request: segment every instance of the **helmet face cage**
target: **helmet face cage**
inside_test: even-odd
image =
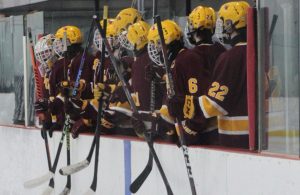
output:
[[[61,39],[56,38],[53,43],[53,49],[56,54],[60,57],[63,57],[63,44]]]
[[[222,19],[218,17],[218,19],[216,21],[215,36],[219,39],[221,43],[224,43],[224,39],[228,38],[228,35],[223,32],[225,32],[224,29],[224,23]]]
[[[97,49],[101,52],[102,52],[102,44],[103,40],[98,30],[99,29],[97,29],[94,34],[93,42]],[[107,40],[111,48],[114,49],[118,46],[118,39],[114,38],[116,37],[108,36],[110,37],[106,37]],[[106,57],[108,57],[107,51],[106,53]]]
[[[159,66],[163,66],[162,53],[162,49],[161,44],[157,44],[156,46],[152,40],[151,42],[149,42],[147,46],[148,54],[150,58],[155,64]]]
[[[36,44],[34,48],[35,50],[34,49],[36,59],[42,64],[46,65],[47,67],[47,64],[49,61],[54,55],[53,46],[53,42],[55,38],[54,35],[50,34],[49,35],[42,37]]]
[[[127,49],[128,50],[132,50],[130,51],[134,50],[134,46],[128,41],[127,36],[127,32],[128,31],[125,30],[121,31],[118,35],[118,40],[123,48]]]
[[[184,39],[188,45],[189,47],[193,47],[194,46],[191,42],[190,40],[191,40],[193,35],[191,34],[195,32],[190,30],[189,22],[187,22],[185,27],[184,30]]]

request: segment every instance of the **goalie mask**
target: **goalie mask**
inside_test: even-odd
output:
[[[205,33],[210,37],[205,37],[206,39],[210,39],[214,31],[216,18],[215,12],[213,8],[209,7],[198,6],[192,11],[188,17],[187,22],[185,29],[185,37],[187,41],[191,44],[196,45],[200,41],[195,40],[195,35],[199,35],[202,31],[203,32],[202,34],[207,31],[209,33]]]
[[[43,69],[43,71],[46,71],[50,69],[57,59],[57,58],[53,49],[53,43],[55,39],[55,36],[52,34],[47,34],[49,35],[44,36],[38,40],[39,41],[35,44],[34,51],[35,57],[36,59],[41,65]]]
[[[127,30],[130,25],[142,20],[142,15],[136,9],[132,8],[128,8],[121,10],[117,16],[116,15],[116,20],[114,24],[118,38],[119,41],[122,47],[129,50],[133,50],[132,46],[129,42],[127,38]]]
[[[148,53],[150,58],[155,64],[159,66],[163,66],[162,49],[162,48],[158,31],[157,26],[155,23],[150,29],[147,37],[148,39],[148,47],[147,45]],[[182,38],[182,32],[180,28],[174,21],[169,20],[165,20],[161,22],[163,33],[166,46],[173,45],[172,43],[175,41],[180,41]]]
[[[131,44],[131,48],[135,51],[133,52],[137,52],[141,50],[145,47],[148,42],[147,37],[150,27],[151,26],[147,23],[143,21],[140,21],[136,23],[129,26],[128,31],[127,38],[129,42]]]
[[[113,19],[109,19],[107,20],[106,37],[107,39],[109,44],[112,49],[113,50],[119,47],[119,43],[117,38],[116,35],[116,30],[113,24],[115,20]],[[102,52],[102,44],[103,40],[98,30],[99,29],[96,29],[94,35],[94,37],[93,42],[97,49]],[[103,19],[100,23],[100,24],[103,28]],[[105,55],[107,58],[108,56],[108,54],[106,50]]]
[[[249,6],[248,2],[243,1],[239,1],[241,2],[231,2],[223,4],[220,9],[218,15],[218,20],[217,18],[216,25],[215,36],[219,39],[224,43],[230,43],[231,38],[232,40],[231,34],[236,30],[238,30],[246,27],[247,25],[247,10]]]

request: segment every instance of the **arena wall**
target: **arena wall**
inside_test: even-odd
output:
[[[300,160],[274,157],[252,153],[237,151],[225,151],[219,148],[191,147],[190,152],[190,158],[198,194],[205,195],[279,195],[287,194],[292,195],[299,194],[300,188]],[[42,175],[47,172],[46,152],[38,129],[24,129],[20,127],[0,126],[0,165],[1,169],[0,186],[0,194],[11,195],[41,194],[48,184],[32,189],[24,189],[23,182],[29,179]],[[101,137],[100,146],[100,155],[97,194],[110,195],[130,195],[128,188],[130,181],[134,180],[144,167],[148,158],[148,147],[143,141],[106,137]],[[173,145],[157,143],[155,147],[175,195],[184,195],[191,194],[185,168],[182,152],[177,146]],[[166,193],[162,180],[154,163],[151,174],[137,194],[142,195],[162,195]],[[72,195],[83,194],[89,187],[92,180],[93,162],[88,168],[72,176]],[[89,135],[83,135],[71,142],[71,162],[78,162],[86,157],[93,137]],[[62,176],[57,173],[55,179],[55,194],[59,194],[66,183],[66,177]],[[60,138],[58,131],[49,141],[52,161]],[[66,164],[66,149],[63,148],[58,168]]]

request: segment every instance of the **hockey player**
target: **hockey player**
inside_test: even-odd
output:
[[[132,90],[133,96],[136,101],[136,105],[138,109],[142,114],[138,116],[140,116],[140,120],[132,120],[134,129],[138,136],[143,137],[144,129],[151,129],[150,124],[153,124],[156,129],[152,129],[155,131],[158,130],[159,137],[172,142],[173,138],[171,136],[167,136],[165,132],[164,132],[166,125],[160,120],[156,114],[150,112],[151,101],[154,101],[154,108],[153,112],[161,107],[162,103],[163,97],[165,93],[164,82],[162,85],[157,78],[148,78],[149,70],[154,71],[154,63],[150,60],[147,50],[147,44],[148,42],[147,37],[150,26],[145,21],[140,21],[136,23],[129,26],[128,31],[127,37],[129,42],[132,46],[134,57],[134,63],[132,64],[131,81]],[[153,73],[156,75],[163,75],[163,68],[155,68],[157,70]],[[152,91],[151,86],[151,82],[154,82],[154,91]],[[146,128],[142,121],[143,121],[147,123]],[[152,94],[154,99],[155,100],[151,100]]]
[[[80,98],[85,99],[92,99],[92,92],[91,88],[89,84],[92,78],[92,69],[93,57],[87,55],[83,68],[78,88],[79,93],[77,97],[71,98],[68,105],[64,106],[65,98],[70,96],[76,80],[77,75],[81,61],[82,55],[82,50],[81,46],[82,42],[82,35],[80,29],[74,26],[65,26],[58,29],[55,35],[58,43],[62,43],[63,38],[65,33],[67,37],[67,51],[64,57],[59,60],[55,65],[56,69],[51,76],[50,81],[54,85],[58,86],[60,89],[58,94],[54,97],[52,96],[50,100],[50,107],[52,115],[52,121],[54,125],[51,128],[51,130],[59,130],[62,128],[64,120],[64,112],[68,112],[73,119],[79,119],[78,113],[80,109],[76,109],[76,99]],[[62,44],[57,44],[56,52],[62,54]],[[64,110],[64,108],[68,108],[68,110]],[[85,106],[86,104],[81,105]]]
[[[167,104],[171,115],[181,121],[183,125],[184,134],[187,145],[198,144],[213,144],[218,143],[218,139],[217,132],[214,132],[216,125],[213,120],[205,120],[205,118],[200,116],[191,120],[184,120],[183,109],[184,101],[183,96],[188,95],[204,94],[207,90],[210,79],[209,63],[207,62],[207,58],[205,54],[203,54],[204,48],[202,53],[197,51],[201,49],[199,48],[191,50],[184,48],[183,41],[183,35],[179,26],[175,22],[168,20],[162,21],[162,26],[168,54],[167,53],[168,59],[171,64],[171,70],[174,83],[175,96],[168,100]],[[214,13],[211,8],[202,8],[202,12],[204,9],[204,13],[199,13],[199,10],[196,10],[201,17],[207,21],[202,21],[203,26],[199,29],[198,34],[193,36],[198,44],[203,43],[211,43],[211,35],[207,31],[213,31]],[[159,38],[156,26],[154,26],[149,33],[150,39],[154,45],[151,47],[154,51],[149,53],[154,56],[156,52],[156,57],[152,57],[159,60]]]
[[[212,37],[214,32],[216,17],[215,11],[210,7],[197,6],[189,15],[186,28],[186,36],[191,44],[196,46],[188,52],[198,54],[198,60],[194,62],[191,61],[187,66],[181,63],[176,59],[176,64],[174,68],[174,80],[179,81],[178,85],[183,86],[180,90],[179,94],[189,95],[191,97],[197,97],[206,94],[212,75],[216,60],[221,53],[225,51],[225,48],[219,43],[212,43]],[[218,140],[217,123],[216,118],[213,118],[206,120],[203,115],[196,115],[193,119],[189,119],[185,116],[183,117],[188,119],[184,121],[183,125],[187,139],[192,141],[191,142],[202,144],[218,144]]]
[[[135,135],[131,128],[131,126],[129,118],[119,110],[130,111],[130,107],[128,103],[125,95],[121,86],[118,86],[118,81],[116,84],[116,88],[114,91],[107,87],[107,85],[102,89],[98,90],[103,91],[113,92],[110,97],[109,108],[104,112],[104,116],[102,119],[102,124],[104,128],[108,132],[115,134],[131,135]],[[114,47],[114,53],[115,57],[121,61],[124,66],[119,67],[126,81],[129,81],[131,76],[131,66],[133,62],[133,58],[126,55],[130,45],[126,36],[128,26],[136,22],[141,20],[141,15],[136,9],[132,8],[127,8],[120,11],[116,17],[115,21],[113,23],[114,30],[118,39],[119,47]],[[112,64],[110,69],[112,71]]]
[[[250,6],[245,2],[229,2],[222,5],[219,11],[219,18],[223,23],[222,27],[223,31],[218,33],[224,33],[224,42],[231,44],[232,48],[220,55],[216,63],[211,82],[210,87],[206,95],[200,96],[198,100],[187,97],[185,102],[184,109],[185,115],[192,119],[193,117],[201,114],[208,118],[218,116],[218,128],[220,140],[220,144],[223,146],[244,148],[248,148],[249,131],[248,126],[247,99],[246,80],[246,38],[247,16],[247,8]]]
[[[51,125],[52,125],[50,111],[49,113],[48,107],[49,109],[50,86],[49,79],[52,71],[53,65],[57,60],[57,58],[58,58],[53,49],[53,43],[56,37],[52,34],[48,34],[48,35],[41,37],[36,44],[34,49],[35,55],[35,57],[40,64],[39,67],[40,73],[43,78],[43,98],[41,99],[37,99],[34,106],[35,110],[38,115],[40,120],[43,121],[43,125],[42,129],[46,130],[50,129]],[[52,136],[52,133],[50,133],[50,136]]]
[[[93,42],[95,46],[98,51],[93,63],[93,80],[92,84],[93,92],[93,99],[85,102],[79,101],[76,102],[77,106],[82,108],[82,106],[80,105],[87,104],[81,111],[81,117],[86,119],[87,118],[91,119],[92,127],[94,130],[96,126],[98,107],[98,100],[100,96],[105,95],[105,104],[109,103],[109,97],[116,87],[118,80],[112,66],[111,61],[109,57],[107,52],[105,53],[104,66],[104,74],[103,83],[99,83],[100,72],[101,61],[100,63],[101,58],[102,48],[102,39],[100,34],[98,30],[95,30]],[[116,31],[113,24],[115,19],[107,19],[106,37],[113,51],[119,48],[119,44],[118,40],[116,36]],[[85,124],[83,123],[84,119],[79,122],[74,126],[72,130],[72,134],[73,138],[77,138],[79,134],[83,131]],[[103,124],[104,128],[101,133],[109,134],[113,134],[113,130],[111,129],[111,125],[107,124],[104,120]],[[103,20],[99,23],[103,28]]]

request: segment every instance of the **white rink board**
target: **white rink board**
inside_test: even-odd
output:
[[[190,148],[190,155],[193,173],[197,189],[198,195],[281,195],[285,194],[292,195],[298,195],[300,191],[300,161],[229,152],[218,151],[213,149],[195,148]],[[35,189],[23,189],[23,182],[27,180],[41,175],[47,172],[47,166],[45,150],[43,142],[40,136],[40,132],[36,130],[25,130],[18,128],[0,126],[0,166],[2,167],[0,181],[0,195],[39,195],[46,188],[47,183]],[[124,141],[120,139],[101,138],[101,142],[98,181],[98,189],[97,194],[106,195],[128,195],[131,193],[125,192],[125,182],[129,183],[128,179],[134,180],[144,167],[148,158],[148,148],[145,143],[137,141]],[[182,153],[176,146],[161,144],[154,144],[157,152],[175,195],[191,195]],[[161,178],[154,163],[153,169],[149,177],[136,195],[164,195],[166,192]],[[72,186],[71,195],[81,195],[88,189],[92,181],[93,165],[93,159],[91,165],[84,170],[72,176]],[[72,152],[71,158],[72,162],[77,162],[86,158],[93,136],[81,136],[80,138],[71,142],[72,146],[71,148]],[[55,194],[59,194],[66,182],[66,177],[62,176],[57,173],[55,180]],[[49,140],[52,160],[54,159],[54,149],[56,150],[60,137],[60,133],[55,133],[54,139]],[[66,163],[66,152],[63,146],[62,155],[58,167],[59,168]],[[124,143],[131,144],[131,150],[130,149],[124,151]],[[128,160],[131,170],[125,167],[124,159]]]

